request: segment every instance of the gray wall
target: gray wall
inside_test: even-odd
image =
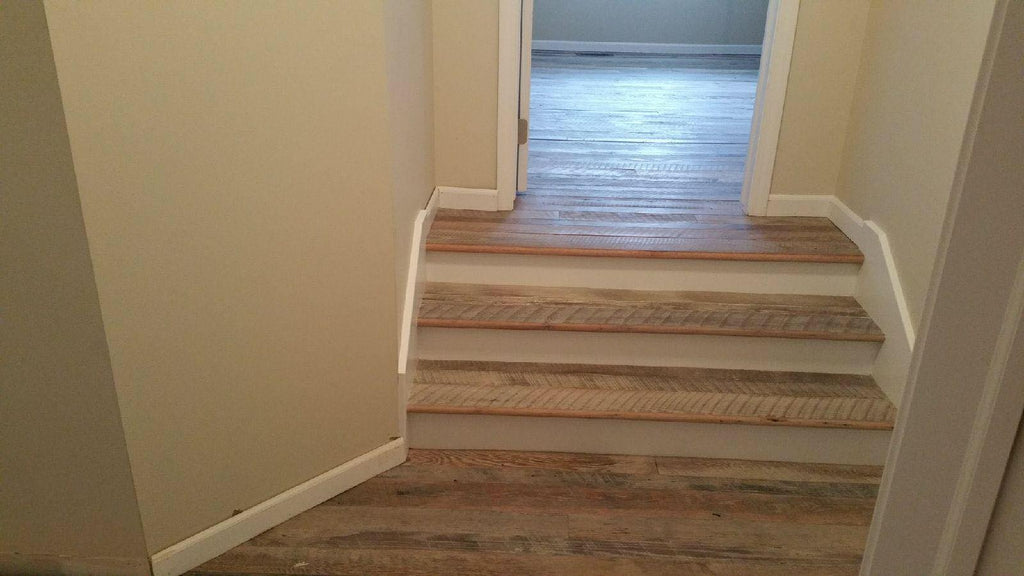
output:
[[[534,40],[692,44],[762,44],[768,0],[534,0]]]
[[[53,573],[89,569],[97,573],[148,573],[148,561],[115,389],[54,62],[42,1],[5,2],[0,10],[0,176],[0,417],[0,573]]]

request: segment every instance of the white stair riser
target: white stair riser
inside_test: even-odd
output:
[[[690,457],[704,457],[817,463],[858,464],[884,464],[891,435],[890,431],[743,425],[587,419],[409,413],[408,427],[410,448],[515,450]]]
[[[750,337],[661,334],[568,332],[555,331],[422,328],[418,328],[418,350],[420,359],[601,364],[649,366],[676,366],[860,374],[870,374],[880,345],[872,342],[859,342]]]
[[[686,260],[491,254],[427,252],[427,280],[433,282],[521,285],[528,286],[581,287],[644,290],[673,290],[853,296],[856,290],[860,264],[785,262],[757,262],[710,260]]]

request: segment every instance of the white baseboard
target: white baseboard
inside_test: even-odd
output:
[[[426,251],[426,239],[438,208],[440,194],[436,188],[424,208],[416,217],[411,243],[411,251],[403,303],[398,368],[399,392],[399,434],[404,437],[406,428],[406,408],[415,371],[416,349],[416,323],[424,287],[427,280]]]
[[[769,216],[826,216],[856,244],[866,256],[860,272],[855,297],[886,334],[886,340],[880,351],[872,373],[877,383],[887,394],[892,402],[898,406],[909,372],[910,360],[916,336],[887,234],[875,222],[864,220],[834,195],[772,195],[769,200]]]
[[[439,186],[436,192],[439,196],[439,207],[449,209],[459,209],[489,211],[499,211],[499,198],[497,189],[476,189]]]
[[[405,461],[408,449],[404,438],[399,438],[271,498],[243,512],[153,555],[151,559],[154,576],[177,576],[221,554],[259,534]]]
[[[533,40],[532,49],[544,51],[620,53],[638,54],[723,55],[760,55],[762,50],[762,44],[688,44],[666,43],[606,42],[548,40]]]

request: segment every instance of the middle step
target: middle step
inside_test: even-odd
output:
[[[428,283],[419,313],[419,358],[427,359],[589,363],[763,369],[868,374],[884,335],[854,298],[842,296],[780,295],[710,292],[649,291]]]

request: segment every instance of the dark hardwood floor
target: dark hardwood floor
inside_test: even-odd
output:
[[[880,467],[545,453],[413,450],[405,464],[371,480],[260,535],[189,573],[194,576],[273,574],[331,575],[458,576],[557,575],[856,576],[881,475]]]
[[[745,56],[588,56],[535,53],[532,77],[529,189],[518,196],[515,211],[500,214],[441,209],[429,234],[428,250],[636,257],[855,262],[863,260],[859,250],[825,218],[746,218],[739,203],[757,79],[758,58]]]

